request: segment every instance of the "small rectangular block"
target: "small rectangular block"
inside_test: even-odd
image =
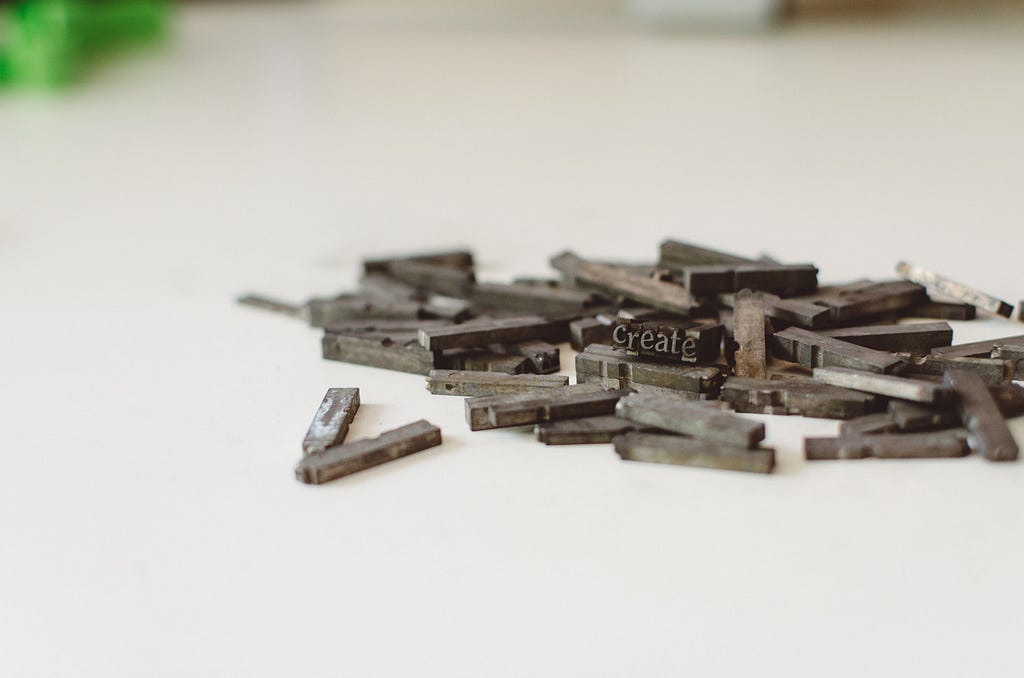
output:
[[[949,346],[952,342],[953,330],[947,322],[931,323],[875,325],[826,330],[820,331],[822,335],[838,339],[876,350],[894,352],[903,352],[924,355],[939,347]]]
[[[536,426],[535,431],[538,441],[550,445],[561,445],[607,443],[612,441],[615,436],[631,431],[640,430],[656,430],[648,427],[644,427],[611,414],[599,416],[544,423]]]
[[[425,375],[434,367],[435,356],[432,352],[422,348],[415,339],[409,338],[403,341],[396,341],[389,337],[368,337],[353,335],[325,333],[322,339],[322,350],[324,359],[333,360]]]
[[[382,434],[376,438],[362,440],[329,448],[322,453],[304,457],[295,470],[297,479],[308,484],[319,484],[403,457],[442,444],[441,430],[423,419]]]
[[[899,261],[895,269],[903,278],[924,286],[929,290],[943,296],[972,305],[982,310],[1009,318],[1012,313],[1012,305],[993,296],[938,274],[921,266],[912,264],[904,261]]]
[[[434,351],[455,348],[470,348],[499,343],[505,343],[548,338],[553,334],[550,321],[539,316],[532,315],[498,319],[476,320],[440,328],[425,328],[420,330],[419,341],[423,348]]]
[[[1019,449],[988,387],[978,374],[962,370],[950,370],[945,375],[945,383],[953,388],[959,396],[960,402],[959,410],[964,427],[968,430],[971,447],[990,461],[1015,461],[1019,455]]]
[[[722,380],[722,368],[712,365],[702,366],[679,363],[662,363],[629,355],[625,350],[603,345],[594,344],[576,356],[576,370],[578,383],[600,382],[608,387],[633,389],[639,392],[676,392],[692,394],[692,398],[713,396],[717,392]]]
[[[432,393],[442,395],[473,396],[491,396],[532,392],[545,389],[568,386],[568,376],[527,374],[507,374],[483,371],[447,370],[431,370],[427,378],[427,389]]]
[[[866,348],[800,328],[794,327],[772,334],[772,347],[775,357],[810,368],[821,367],[846,367],[875,373],[890,373],[903,366],[904,361],[898,357],[888,353]]]
[[[496,428],[490,421],[490,411],[493,406],[506,406],[523,403],[528,407],[538,407],[538,393],[534,392],[469,398],[465,402],[465,411],[467,423],[472,431]],[[553,388],[541,394],[544,398],[539,399],[546,403],[571,403],[582,398],[594,398],[597,402],[596,411],[580,413],[576,417],[593,416],[610,413],[614,408],[614,402],[622,395],[617,392],[609,392],[598,384],[578,384],[557,388]],[[611,400],[611,405],[607,405],[606,399]]]
[[[637,423],[727,445],[753,449],[765,436],[765,428],[763,423],[740,417],[734,414],[702,406],[673,396],[653,394],[634,393],[621,399],[615,407],[616,415]]]
[[[718,359],[721,352],[724,329],[721,324],[672,324],[660,321],[619,319],[613,328],[612,335],[613,346],[624,350],[630,355],[651,357],[674,362],[699,363],[711,363]]]
[[[880,401],[876,395],[827,385],[806,378],[774,379],[763,380],[740,377],[728,377],[721,388],[720,398],[732,405],[736,412],[778,415],[796,415],[816,418],[849,419],[866,415],[879,409]]]
[[[358,388],[330,388],[326,393],[310,425],[302,444],[303,453],[307,455],[320,453],[332,446],[340,445],[344,440],[360,405],[360,393]]]
[[[820,438],[810,437],[805,439],[805,459],[812,460],[862,459],[870,457],[886,459],[935,458],[961,457],[967,455],[968,449],[963,431],[944,431],[940,432],[870,435],[830,438]]]
[[[863,371],[843,368],[814,368],[813,378],[817,381],[835,386],[872,393],[883,396],[916,402],[941,405],[954,402],[954,392],[948,387],[924,381],[893,376],[869,373]]]
[[[775,468],[775,450],[768,448],[749,449],[720,444],[711,441],[663,434],[636,432],[629,432],[614,438],[613,443],[615,451],[623,460],[659,463],[760,473],[769,473]]]

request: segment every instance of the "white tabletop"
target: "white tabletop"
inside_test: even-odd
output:
[[[547,256],[568,247],[593,257],[650,260],[665,236],[820,266],[823,281],[892,277],[895,261],[909,258],[1017,302],[1024,294],[1021,281],[1024,33],[1019,22],[807,24],[764,35],[676,36],[644,34],[610,20],[591,24],[396,22],[356,7],[290,3],[280,6],[190,5],[166,50],[108,63],[82,86],[61,95],[6,94],[0,101],[0,348],[0,676],[467,676],[998,676],[1017,671],[1024,604],[1024,463],[994,465],[979,459],[805,464],[801,438],[835,433],[835,421],[763,416],[780,464],[772,477],[620,461],[607,445],[546,448],[521,431],[468,432],[460,398],[429,395],[421,377],[321,360],[318,333],[298,322],[234,305],[235,295],[253,289],[296,300],[350,288],[364,255],[464,245],[477,251],[484,280],[545,273]],[[303,486],[293,476],[303,434],[327,386],[359,386],[363,401],[350,440],[426,417],[443,429],[443,446],[322,486]],[[1024,333],[1017,321],[954,323],[958,341]]]

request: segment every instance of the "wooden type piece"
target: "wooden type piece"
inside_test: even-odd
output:
[[[340,445],[344,440],[360,405],[359,388],[329,388],[326,393],[310,425],[302,444],[303,454],[307,455],[320,453],[332,446]]]
[[[621,399],[615,409],[617,415],[633,422],[723,444],[752,449],[765,437],[765,428],[763,423],[696,404],[674,396],[640,393],[634,393]]]
[[[844,324],[889,312],[913,307],[929,301],[924,287],[910,282],[902,281],[890,281],[866,284],[856,284],[851,289],[840,291],[834,296],[830,296],[817,302],[829,309],[832,322],[836,324]]]
[[[329,448],[324,452],[303,458],[295,470],[297,479],[307,484],[319,484],[403,457],[442,444],[441,430],[423,419],[384,433],[376,438],[362,440]]]
[[[898,429],[903,432],[911,432],[947,428],[959,425],[960,419],[956,412],[950,409],[934,409],[918,404],[900,400],[893,400],[888,403],[888,414]]]
[[[930,352],[934,355],[939,355],[951,357],[998,357],[991,355],[994,348],[998,345],[1008,345],[1018,343],[1024,343],[1024,334],[980,341],[935,348]]]
[[[800,328],[793,327],[772,334],[772,350],[775,357],[810,368],[819,367],[844,367],[878,373],[890,373],[899,369],[905,361],[891,354],[862,347]]]
[[[804,378],[774,379],[765,380],[740,377],[728,377],[722,386],[719,397],[732,405],[736,412],[778,415],[796,415],[816,418],[847,419],[864,416],[879,409],[881,400],[875,395],[827,385]]]
[[[423,349],[415,339],[407,337],[403,340],[397,340],[391,336],[379,337],[372,337],[344,334],[325,333],[322,339],[323,358],[327,359],[425,375],[435,367],[435,357],[433,352]]]
[[[638,274],[617,266],[584,260],[569,251],[553,258],[551,263],[564,273],[568,272],[577,282],[614,296],[633,300],[640,303],[688,317],[691,311],[699,307],[686,290],[675,283],[666,282]]]
[[[641,355],[676,362],[699,363],[711,363],[718,359],[721,351],[724,328],[721,324],[705,324],[701,325],[672,323],[658,321],[619,319],[613,328],[612,341],[614,346],[625,350],[631,355]]]
[[[630,432],[614,437],[613,444],[616,452],[623,460],[649,462],[770,474],[775,464],[775,454],[772,448],[749,449],[731,446],[706,440],[654,433]]]
[[[930,291],[955,300],[970,304],[982,310],[1009,318],[1013,309],[1012,305],[994,296],[950,279],[918,265],[911,264],[901,260],[896,266],[896,270],[903,278],[924,286]]]
[[[937,377],[941,378],[947,371],[953,369],[970,371],[979,375],[987,384],[994,385],[1010,381],[1015,378],[1015,361],[985,358],[964,357],[932,354],[919,359],[911,359],[902,372],[906,376]]]
[[[955,320],[964,321],[976,319],[976,307],[972,305],[958,302],[941,302],[931,301],[906,309],[902,315],[909,317],[932,318],[946,320]]]
[[[805,439],[805,457],[809,460],[861,459],[871,457],[887,459],[934,458],[951,458],[964,456],[969,452],[963,430],[950,431],[918,433],[870,435],[829,438],[810,437]]]
[[[735,372],[737,376],[759,379],[765,379],[767,375],[766,328],[764,297],[759,293],[743,290],[736,294],[734,300],[733,317],[734,329],[733,336],[737,346],[735,353]]]
[[[616,416],[612,414],[538,424],[535,429],[538,441],[550,445],[560,445],[606,443],[611,442],[615,436],[631,431],[639,430],[652,431],[657,429],[644,427]]]
[[[468,298],[475,308],[501,310],[507,312],[542,314],[581,310],[592,307],[599,302],[592,292],[582,290],[544,287],[518,284],[478,283],[469,290]]]
[[[539,316],[520,316],[511,318],[478,320],[445,327],[420,329],[419,340],[422,347],[429,350],[441,350],[453,348],[468,348],[484,346],[499,343],[506,343],[549,338],[553,332],[550,321]]]
[[[891,433],[899,431],[897,424],[888,413],[874,413],[844,421],[840,425],[839,432],[840,436],[845,437]]]
[[[754,263],[754,260],[730,254],[680,241],[669,239],[661,243],[659,249],[659,266],[668,269],[680,270],[688,266],[723,264],[743,264]]]
[[[259,309],[264,310],[299,319],[304,321],[308,321],[309,315],[309,310],[307,304],[298,305],[257,294],[245,294],[237,298],[237,303]]]
[[[472,269],[453,268],[437,264],[410,260],[398,260],[388,264],[387,273],[398,280],[414,287],[428,290],[438,294],[459,298],[466,298],[475,284],[475,276]]]
[[[970,446],[987,459],[994,461],[1012,461],[1018,458],[1019,450],[987,385],[976,373],[960,370],[949,370],[945,376],[945,382],[957,392],[960,400],[959,410],[964,427],[968,430]]]
[[[427,377],[427,389],[432,393],[442,395],[471,396],[475,397],[524,393],[530,393],[540,390],[568,386],[568,376],[529,374],[516,374],[512,375],[493,372],[457,370],[431,370]]]
[[[693,399],[712,396],[716,393],[722,380],[722,369],[717,366],[693,366],[680,363],[659,363],[629,355],[622,349],[594,344],[576,356],[576,373],[578,383],[599,383],[608,388],[629,388],[639,392],[674,393]]]
[[[930,323],[874,325],[825,330],[821,330],[820,334],[838,339],[876,350],[895,352],[903,352],[923,355],[936,348],[948,346],[952,343],[953,331],[949,324],[945,322]]]
[[[807,292],[817,289],[818,283],[817,279],[818,269],[812,265],[804,264],[792,265],[754,264],[735,265],[710,265],[688,266],[683,269],[684,278],[683,283],[689,293],[695,296],[703,296],[736,291],[747,288],[757,291],[778,292]]]
[[[536,394],[531,391],[518,394],[509,394],[493,396],[469,397],[464,402],[464,408],[466,420],[471,430],[482,430],[491,428],[488,424],[488,411],[491,404],[531,400],[536,398]],[[598,393],[606,390],[599,384],[577,384],[554,389],[553,392],[570,396],[586,393]]]
[[[817,381],[835,386],[872,393],[883,396],[916,402],[940,405],[951,403],[954,399],[953,391],[948,387],[933,383],[889,375],[869,373],[863,371],[844,368],[814,368],[813,378]]]

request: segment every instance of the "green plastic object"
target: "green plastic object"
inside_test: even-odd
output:
[[[97,59],[123,47],[156,42],[165,34],[169,13],[167,0],[22,0],[8,9],[4,25],[6,40],[0,52],[0,82],[39,87],[61,87],[78,80]]]

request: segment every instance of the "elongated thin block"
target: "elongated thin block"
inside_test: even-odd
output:
[[[615,389],[589,393],[557,393],[554,389],[539,394],[532,400],[515,400],[491,403],[487,409],[487,428],[501,428],[608,414],[614,412],[615,404],[623,397],[631,392],[626,389]]]
[[[617,415],[633,422],[723,444],[752,449],[766,436],[764,424],[729,413],[702,406],[673,396],[653,394],[635,393],[621,399],[615,409]]]
[[[846,368],[814,368],[813,378],[818,381],[835,386],[916,402],[932,404],[943,404],[952,402],[955,398],[952,389],[938,384],[888,375],[875,374]]]
[[[329,448],[324,452],[304,458],[295,469],[297,479],[308,484],[319,484],[403,457],[442,444],[441,430],[424,419],[382,434],[378,438],[367,439]]]
[[[670,269],[680,270],[688,266],[716,264],[743,264],[754,263],[754,260],[747,258],[680,241],[670,239],[663,241],[660,245],[660,251],[659,266]]]
[[[408,300],[382,301],[364,297],[345,296],[332,299],[311,299],[308,304],[310,326],[321,327],[340,321],[352,319],[425,319],[434,317],[422,302]]]
[[[471,269],[454,268],[433,263],[410,260],[398,260],[388,264],[387,273],[398,280],[414,287],[429,290],[438,294],[459,298],[466,298],[475,283],[475,275]]]
[[[457,348],[443,351],[435,355],[434,363],[437,368],[500,373],[510,375],[523,374],[529,372],[529,360],[523,356],[498,353],[484,349],[473,349]]]
[[[685,392],[693,394],[693,397],[714,395],[722,381],[722,369],[715,365],[701,366],[678,363],[662,363],[629,355],[625,350],[596,344],[576,355],[576,370],[578,383],[600,383],[611,388],[629,388],[641,392]]]
[[[924,287],[910,282],[902,281],[891,281],[865,284],[858,283],[847,290],[842,290],[817,302],[829,308],[832,322],[842,324],[892,311],[909,308],[929,301]]]
[[[380,270],[382,271],[364,274],[359,282],[361,296],[382,301],[410,300],[424,302],[431,296],[429,292],[397,280],[384,272],[385,268]]]
[[[772,334],[772,346],[774,355],[781,359],[798,363],[808,368],[821,367],[846,367],[876,373],[891,373],[904,364],[903,360],[891,354],[862,347],[800,328],[794,327]]]
[[[890,459],[929,458],[947,458],[964,456],[969,452],[963,431],[943,431],[939,432],[871,435],[830,438],[818,438],[810,437],[805,439],[805,458],[811,460],[860,459],[871,457]]]
[[[507,374],[484,371],[446,370],[431,370],[427,377],[427,389],[432,393],[442,395],[473,396],[488,396],[534,392],[540,390],[562,387],[568,385],[568,376],[528,374]]]
[[[265,296],[256,294],[246,294],[241,296],[237,299],[237,303],[248,306],[272,312],[302,320],[308,321],[309,315],[309,310],[306,304],[294,304]]]
[[[901,432],[908,432],[947,428],[959,425],[960,421],[958,414],[952,409],[938,409],[926,407],[919,404],[898,400],[893,400],[888,403],[888,414]]]
[[[613,265],[583,260],[571,253],[567,252],[553,259],[552,263],[570,272],[576,281],[597,289],[605,293],[633,300],[642,304],[669,311],[687,317],[698,305],[684,288],[674,283],[666,282],[632,272]]]
[[[767,361],[766,342],[765,302],[762,294],[744,289],[735,295],[733,311],[734,337],[737,347],[735,354],[735,371],[737,376],[758,379],[766,379],[766,368]]]
[[[611,336],[615,320],[613,317],[597,315],[599,316],[578,319],[570,322],[569,326],[571,347],[577,351],[583,351],[588,345],[596,343],[611,345]]]
[[[469,289],[469,299],[475,307],[482,309],[496,309],[508,312],[535,313],[547,313],[587,309],[595,305],[597,301],[594,293],[582,290],[544,287],[518,284],[478,283]]]
[[[874,413],[844,421],[840,425],[839,432],[841,437],[852,437],[897,432],[899,428],[891,416],[887,413]]]
[[[960,399],[959,410],[963,424],[968,431],[971,446],[984,457],[992,461],[1012,461],[1018,458],[1019,450],[987,385],[976,373],[960,370],[949,370],[945,376],[945,382],[956,391]]]
[[[818,269],[810,264],[787,265],[754,263],[734,265],[710,265],[688,266],[683,269],[684,285],[689,293],[696,296],[702,296],[735,291],[747,288],[757,291],[780,292],[786,291],[803,292],[815,290],[818,285],[817,277]]]
[[[527,341],[493,345],[488,348],[495,352],[524,357],[527,361],[526,371],[531,373],[544,375],[558,372],[560,368],[560,350],[558,346],[539,340]]]
[[[530,401],[537,399],[537,394],[533,392],[491,396],[472,397],[467,399],[464,402],[466,420],[471,430],[485,430],[493,427],[488,424],[488,412],[490,407],[495,404],[506,404],[511,402]],[[599,384],[578,384],[557,388],[552,388],[551,392],[571,399],[582,394],[590,394],[601,393],[606,390]]]
[[[611,442],[615,436],[631,431],[640,430],[656,430],[651,428],[639,425],[616,416],[612,414],[538,424],[535,428],[535,432],[539,441],[549,445],[562,445],[604,443]]]
[[[1005,345],[1017,343],[1024,343],[1024,334],[1012,336],[935,348],[930,354],[951,357],[990,357],[993,350],[998,345]]]
[[[1008,382],[1016,377],[1014,361],[988,358],[964,357],[932,354],[919,359],[912,360],[907,364],[902,373],[908,376],[917,375],[922,376],[941,377],[949,370],[953,369],[970,371],[976,373],[988,384],[993,385]]]
[[[951,345],[954,330],[945,322],[931,323],[876,325],[826,330],[822,330],[820,334],[876,350],[920,354],[927,354],[933,349]]]
[[[818,418],[847,419],[864,416],[877,410],[880,405],[878,397],[872,394],[831,386],[808,379],[798,378],[779,380],[766,380],[741,377],[729,377],[724,382],[719,397],[732,405],[736,412],[778,415],[795,415]]]
[[[1012,305],[996,297],[943,276],[921,266],[902,261],[896,265],[896,270],[903,278],[924,286],[931,291],[952,299],[973,305],[980,309],[1009,318],[1013,309]]]
[[[624,460],[649,462],[760,473],[771,473],[775,464],[774,450],[769,448],[748,449],[726,445],[705,440],[653,433],[631,432],[613,438],[615,452]]]
[[[1014,342],[998,343],[994,346],[990,355],[993,359],[1011,360],[1015,361],[1019,364],[1024,358],[1024,339]]]
[[[911,317],[932,318],[946,320],[972,320],[976,318],[976,307],[972,305],[958,302],[941,302],[931,301],[905,309],[905,315]]]
[[[328,359],[424,375],[435,367],[435,357],[432,352],[422,348],[415,340],[397,341],[389,337],[379,337],[373,338],[354,335],[326,333],[322,339],[323,358]]]
[[[1005,383],[991,386],[990,391],[1004,417],[1010,418],[1024,414],[1024,387],[1016,383]]]
[[[316,413],[303,441],[302,447],[304,455],[321,453],[330,447],[342,444],[360,405],[359,388],[329,388]]]
[[[418,331],[422,328],[436,328],[443,327],[453,324],[449,321],[442,319],[346,319],[332,322],[324,326],[325,332],[336,334],[350,334],[366,336],[409,335],[416,337],[418,345]]]
[[[364,260],[363,265],[365,274],[386,273],[392,263],[407,261],[430,264],[443,267],[464,270],[472,269],[474,265],[473,253],[467,250],[456,249],[434,252],[419,253],[405,256],[377,258]]]
[[[419,341],[424,348],[430,350],[442,350],[452,348],[467,348],[483,346],[498,343],[504,343],[549,338],[552,333],[551,322],[539,316],[522,316],[512,318],[494,319],[483,321],[473,321],[441,328],[425,328],[420,330]]]

